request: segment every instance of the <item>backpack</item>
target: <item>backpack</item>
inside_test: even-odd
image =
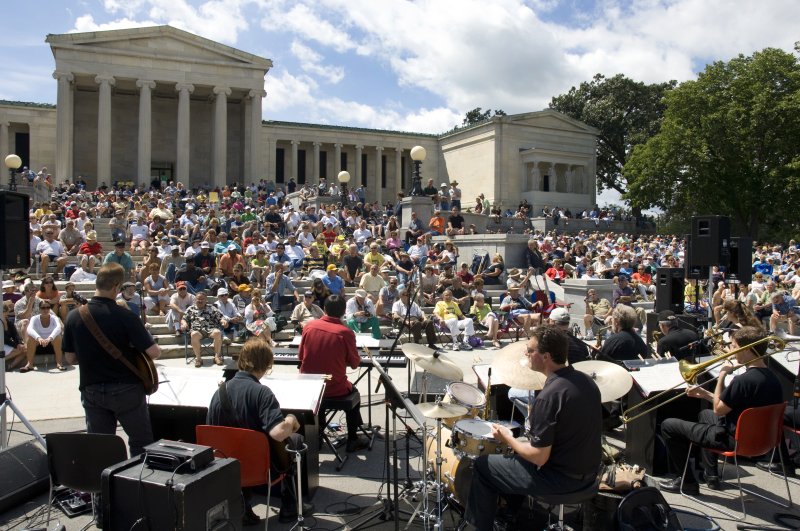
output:
[[[669,505],[659,490],[653,487],[643,487],[632,491],[622,499],[617,509],[616,516],[618,531],[683,531],[683,527],[678,518],[676,513]]]

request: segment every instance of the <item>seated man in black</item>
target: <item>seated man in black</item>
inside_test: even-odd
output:
[[[242,347],[237,364],[239,370],[234,377],[220,388],[213,396],[208,410],[207,423],[211,425],[228,426],[264,432],[269,436],[273,468],[281,472],[285,471],[289,472],[291,480],[283,481],[281,487],[281,508],[279,514],[279,521],[285,523],[297,520],[296,488],[293,477],[295,470],[284,446],[295,448],[302,446],[303,440],[302,436],[296,433],[301,426],[293,414],[284,416],[276,398],[268,386],[260,384],[260,379],[272,370],[273,362],[273,353],[269,344],[262,339],[252,338]],[[249,501],[251,496],[250,488],[243,491],[245,510],[243,517],[243,525],[253,525],[261,521],[253,511]],[[304,503],[303,512],[306,517],[313,512],[313,505]]]
[[[640,356],[647,357],[648,353],[646,344],[636,332],[634,328],[638,320],[637,314],[632,307],[620,304],[611,311],[612,323],[612,335],[605,340],[596,359],[607,361],[618,361],[636,359]]]
[[[454,206],[451,211],[451,213],[447,221],[447,225],[446,232],[447,236],[461,235],[465,234],[464,223],[464,218],[460,213],[460,209]]]
[[[668,309],[658,314],[658,320],[659,328],[663,336],[657,343],[657,352],[661,357],[667,353],[678,359],[691,358],[695,358],[700,348],[699,337],[696,331],[686,328],[680,328],[680,324],[674,313]]]
[[[689,387],[686,392],[688,396],[707,400],[713,404],[712,409],[701,410],[697,423],[673,418],[665,420],[660,427],[667,450],[668,461],[671,472],[679,474],[675,479],[661,481],[660,485],[662,489],[675,492],[679,491],[681,482],[680,473],[684,468],[690,442],[705,447],[724,450],[734,449],[734,436],[738,419],[745,409],[781,403],[783,399],[781,385],[777,378],[762,360],[752,361],[766,353],[767,343],[762,343],[754,347],[740,349],[766,337],[766,333],[758,328],[746,326],[733,333],[731,350],[739,349],[735,356],[736,364],[729,362],[723,364],[713,392],[698,386]],[[705,480],[711,489],[720,489],[720,481],[717,469],[717,455],[706,451],[701,451]],[[687,467],[683,488],[685,494],[699,494],[699,484],[692,470]],[[729,386],[725,387],[725,377],[747,363],[747,371],[735,377]]]
[[[473,477],[464,519],[480,531],[492,530],[498,502],[498,493],[509,499],[509,510],[518,509],[525,495],[550,494],[564,494],[590,488],[596,480],[601,460],[601,403],[600,392],[593,380],[567,363],[569,341],[565,332],[554,326],[539,326],[533,330],[527,345],[528,368],[545,373],[547,378],[533,405],[530,444],[516,439],[508,428],[492,423],[492,436],[498,441],[505,444],[515,452],[511,455],[482,455],[475,460]]]

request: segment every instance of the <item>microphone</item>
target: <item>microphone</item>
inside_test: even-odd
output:
[[[140,290],[144,287],[143,286],[141,282],[136,282],[135,287],[137,291],[142,291]]]

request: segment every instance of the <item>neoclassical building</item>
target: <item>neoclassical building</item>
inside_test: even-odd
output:
[[[342,169],[351,173],[351,186],[365,185],[368,200],[393,201],[398,192],[409,190],[412,168],[411,147],[423,145],[428,153],[422,168],[423,180],[430,178],[437,184],[458,180],[467,207],[479,193],[506,207],[525,198],[537,208],[548,204],[580,209],[595,203],[595,129],[552,110],[491,118],[477,125],[455,129],[439,135],[263,120],[264,79],[272,65],[271,61],[166,25],[154,27],[46,36],[55,60],[56,106],[22,102],[0,102],[0,150],[18,153],[32,170],[47,166],[57,181],[80,176],[91,186],[118,181],[150,182],[153,178],[174,179],[190,186],[220,186],[232,182],[251,182],[261,178],[281,184],[293,178],[299,183],[333,180]]]

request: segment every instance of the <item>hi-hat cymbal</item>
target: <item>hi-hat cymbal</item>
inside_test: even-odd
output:
[[[573,365],[575,369],[588,375],[595,381],[601,393],[601,401],[605,403],[609,401],[615,400],[627,394],[633,384],[633,380],[628,371],[621,366],[613,363],[597,360],[588,360],[576,363]]]
[[[463,370],[443,355],[437,357],[422,357],[413,361],[416,365],[425,371],[446,380],[459,381],[463,380]]]
[[[433,358],[435,350],[432,349],[426,346],[415,343],[405,343],[400,348],[404,355],[408,358],[413,361],[423,358]]]
[[[433,419],[443,419],[459,417],[466,415],[469,411],[464,407],[448,403],[428,402],[424,402],[417,405],[418,408],[425,417]]]
[[[518,341],[504,347],[497,352],[491,365],[492,371],[491,383],[495,384],[500,383],[516,388],[526,390],[542,390],[546,377],[543,373],[530,369],[527,354],[527,341]]]

